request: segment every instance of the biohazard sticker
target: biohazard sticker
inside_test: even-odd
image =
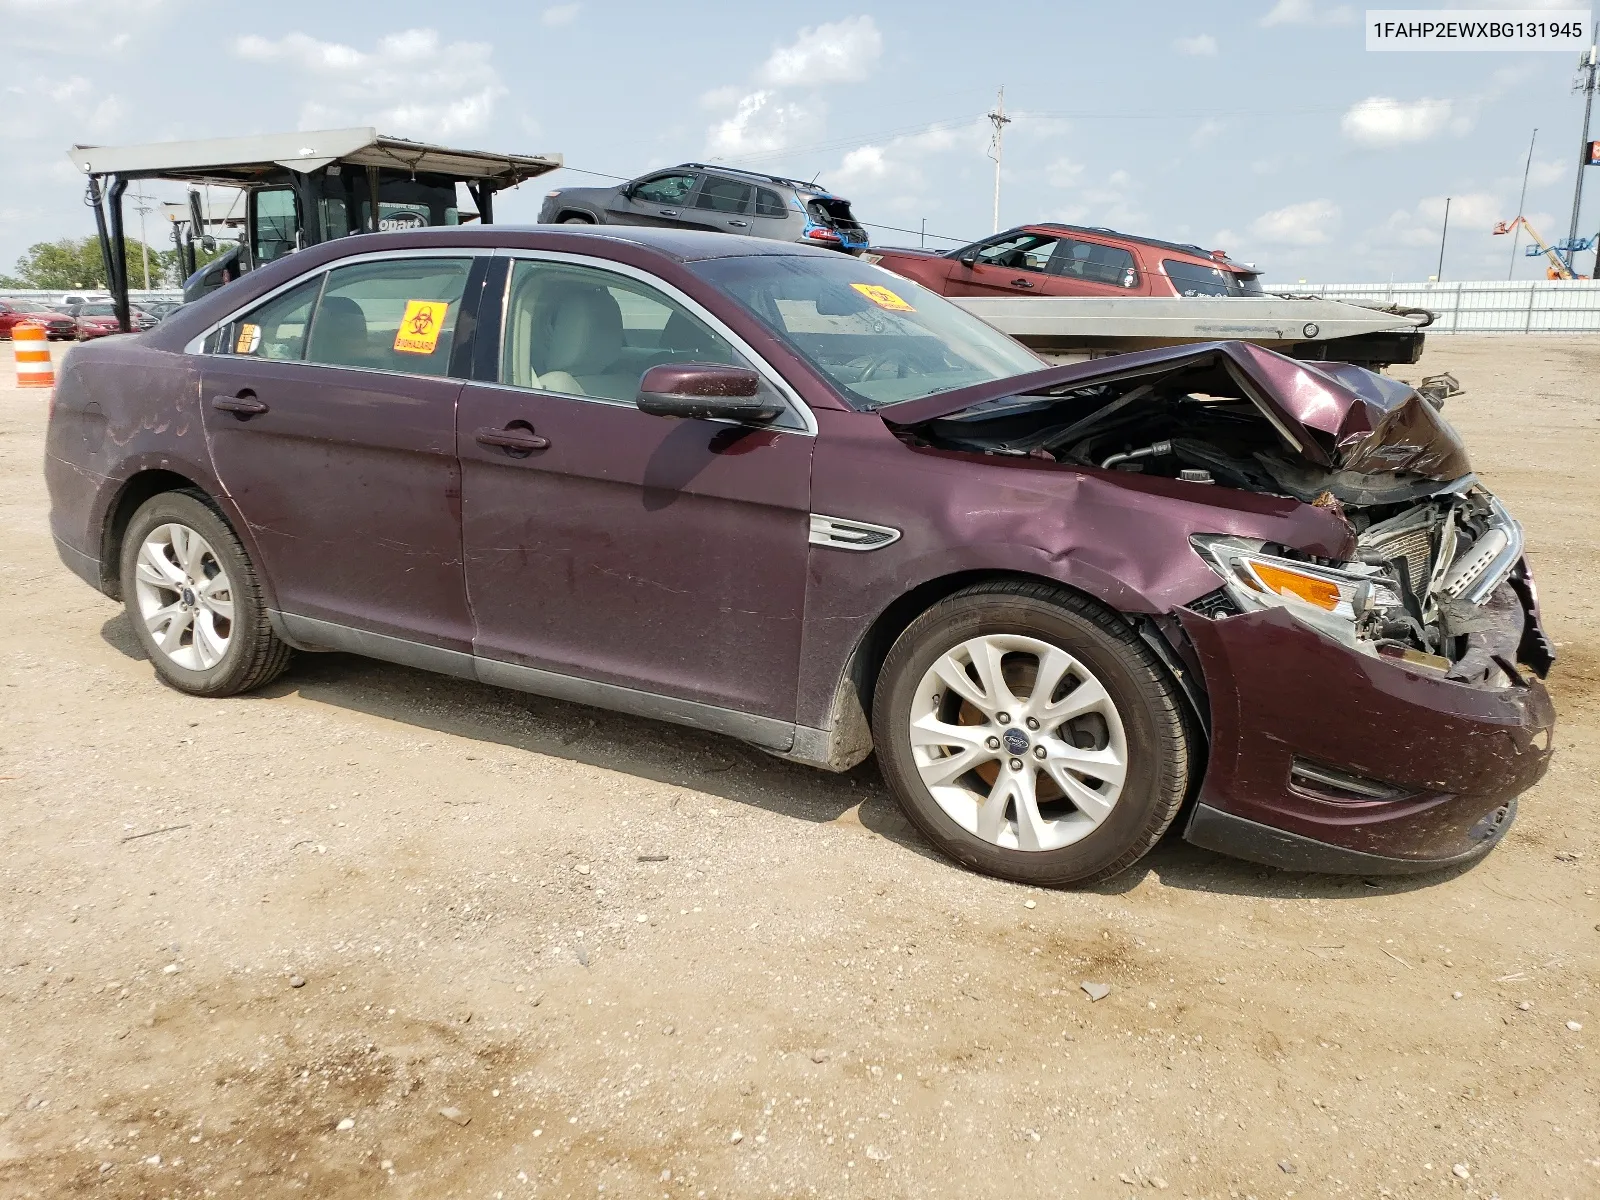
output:
[[[860,283],[853,283],[851,287],[881,309],[896,312],[915,312],[914,308],[886,286]]]
[[[244,324],[240,326],[235,345],[235,352],[239,354],[254,354],[261,343],[261,328],[253,324]]]
[[[435,352],[449,306],[448,302],[412,300],[408,302],[393,344],[393,349],[398,352],[417,354],[431,354]]]

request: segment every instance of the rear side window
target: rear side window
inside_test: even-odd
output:
[[[1257,278],[1253,276],[1246,277],[1219,267],[1202,265],[1182,260],[1166,259],[1161,265],[1180,296],[1218,296],[1260,294],[1261,290]]]
[[[1139,281],[1134,257],[1125,248],[1094,242],[1063,239],[1057,244],[1048,268],[1049,272],[1066,278],[1127,288],[1134,288]]]
[[[422,375],[443,375],[447,372],[459,311],[471,260],[429,257],[353,264],[331,270],[311,323],[305,358],[309,362]]]
[[[215,345],[215,352],[280,361],[295,361],[304,358],[305,337],[313,308],[324,278],[320,275],[271,299],[221,329]]]
[[[782,218],[788,214],[783,200],[776,192],[766,189],[757,189],[754,212],[757,216]]]
[[[702,186],[695,203],[695,208],[730,213],[744,213],[748,208],[753,189],[750,185],[723,178],[708,177]]]

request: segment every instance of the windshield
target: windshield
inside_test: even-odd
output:
[[[1044,362],[1012,339],[918,284],[850,257],[759,256],[710,259],[688,265],[690,270],[733,297],[832,382],[850,406],[864,411],[945,391],[1037,371]]]

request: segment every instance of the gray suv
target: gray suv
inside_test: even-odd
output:
[[[798,242],[859,254],[869,248],[867,233],[851,214],[849,202],[805,182],[700,163],[685,163],[610,188],[571,188],[547,192],[539,217],[540,223],[607,224],[661,226],[708,230]]]

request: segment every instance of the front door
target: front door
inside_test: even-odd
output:
[[[461,650],[470,650],[471,624],[465,601],[459,522],[460,473],[455,451],[456,404],[463,382],[448,375],[458,310],[471,263],[469,258],[422,256],[357,263],[336,268],[264,303],[221,330],[216,350],[202,365],[202,410],[214,468],[250,528],[279,607],[286,613]]]
[[[1046,285],[1046,269],[1057,241],[1055,237],[1039,234],[1024,233],[1011,235],[976,248],[976,259],[970,262],[955,262],[949,274],[946,295],[957,296],[1034,295],[1044,294]]]
[[[458,446],[462,467],[462,522],[468,591],[476,624],[474,650],[485,658],[782,720],[793,720],[807,556],[811,437],[793,411],[767,429],[645,415],[634,406],[640,376],[650,365],[671,360],[749,364],[735,347],[687,304],[631,276],[594,267],[523,259],[512,264],[498,383],[469,383],[461,399]]]
[[[701,177],[694,172],[668,172],[635,182],[628,194],[618,191],[608,206],[608,214],[620,223],[652,226],[691,227],[695,224],[692,211],[693,192]]]

